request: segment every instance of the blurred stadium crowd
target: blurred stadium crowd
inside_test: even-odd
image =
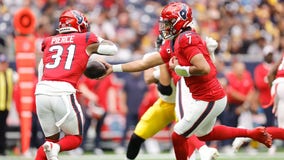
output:
[[[36,1],[32,0],[16,0],[14,1],[2,0],[0,14],[1,14],[0,23],[0,29],[2,37],[7,41],[7,47],[12,59],[13,51],[13,47],[11,40],[13,36],[13,26],[12,22],[13,14],[20,8],[25,6],[31,8],[34,12],[37,18],[37,26],[35,34],[39,39],[45,36],[54,34],[57,24],[58,17],[62,10],[69,8],[77,8],[86,14],[90,22],[90,30],[107,39],[115,41],[121,49],[115,60],[126,60],[133,57],[136,53],[141,54],[153,49],[155,40],[157,35],[157,24],[159,12],[162,6],[171,1],[169,0],[139,0],[65,0],[40,0]],[[187,0],[186,2],[192,6],[194,19],[199,31],[202,36],[211,36],[219,42],[218,54],[223,55],[227,58],[231,55],[242,54],[250,54],[254,57],[260,52],[259,48],[253,47],[257,41],[263,38],[269,43],[273,45],[277,52],[281,52],[284,47],[284,23],[281,19],[283,14],[283,0],[229,0]]]
[[[90,25],[90,30],[103,38],[112,40],[118,45],[119,49],[117,55],[110,57],[104,57],[109,63],[118,63],[140,58],[147,52],[155,50],[155,42],[158,35],[158,21],[161,8],[172,0],[12,0],[0,0],[0,52],[7,54],[12,67],[15,67],[15,52],[13,39],[15,35],[12,20],[15,12],[22,7],[29,7],[36,14],[36,29],[34,35],[36,38],[36,53],[37,57],[41,57],[41,42],[44,37],[55,34],[60,13],[68,8],[75,8],[82,11],[88,18]],[[257,64],[263,62],[263,57],[269,52],[263,48],[270,46],[272,54],[276,60],[284,50],[284,0],[183,0],[192,6],[194,20],[192,25],[203,37],[208,36],[212,37],[218,41],[219,45],[216,51],[216,64],[220,72],[224,75],[221,80],[224,81],[224,86],[228,86],[228,81],[226,78],[227,73],[236,72],[243,73],[246,69],[254,82],[254,69]],[[259,125],[265,124],[265,116],[264,116],[257,98],[251,104],[254,124]],[[117,90],[123,89],[124,76],[116,75],[119,80]],[[240,67],[235,70],[233,66],[236,62],[245,64],[245,67]],[[252,83],[255,97],[259,94],[257,88]],[[111,118],[106,118],[105,123],[110,125]],[[247,102],[247,100],[243,100],[240,104]],[[122,110],[118,112],[125,114]],[[110,110],[107,106],[105,109]]]

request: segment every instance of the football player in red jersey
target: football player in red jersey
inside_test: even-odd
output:
[[[187,160],[186,138],[194,134],[200,139],[204,141],[229,139],[237,137],[249,137],[262,143],[269,147],[271,146],[271,135],[267,133],[264,127],[255,128],[251,130],[231,127],[221,125],[215,126],[216,117],[224,110],[227,100],[224,89],[216,78],[216,69],[211,59],[207,48],[204,42],[196,32],[192,31],[189,24],[192,20],[191,13],[191,9],[187,4],[179,2],[173,2],[165,6],[161,12],[159,29],[161,34],[164,38],[166,40],[159,52],[143,59],[130,62],[124,64],[120,64],[109,66],[107,73],[108,75],[112,72],[131,72],[140,71],[165,63],[169,62],[174,71],[180,76],[184,77],[187,86],[191,93],[192,93],[193,101],[188,102],[186,97],[182,97],[182,93],[178,95],[175,108],[177,116],[179,120],[175,125],[172,135],[172,139],[176,157],[177,160]],[[176,87],[180,87],[178,83]]]
[[[277,118],[278,125],[280,128],[284,128],[284,116],[283,112],[284,108],[283,103],[284,105],[283,89],[284,85],[284,53],[282,53],[282,55],[280,59],[273,65],[269,72],[267,77],[268,79],[269,85],[271,86],[271,90],[272,100],[271,104],[274,104],[272,112],[274,113]]]
[[[283,90],[284,86],[284,54],[283,52],[280,58],[272,67],[269,71],[268,75],[267,76],[268,82],[271,87],[271,93],[272,99],[270,103],[266,106],[273,105],[273,107],[272,111],[275,115],[277,118],[277,122],[278,128],[274,127],[268,127],[268,131],[273,137],[273,139],[279,139],[283,140],[284,138],[283,134],[284,130],[284,113],[283,115],[284,107],[284,94]]]
[[[36,107],[39,120],[46,138],[46,142],[37,150],[36,160],[42,160],[46,159],[51,160],[58,160],[58,152],[71,150],[76,148],[82,143],[83,118],[81,107],[77,101],[76,96],[76,89],[78,81],[85,69],[90,55],[94,53],[105,55],[112,55],[117,52],[117,48],[115,44],[110,41],[102,39],[93,33],[88,32],[88,22],[85,16],[78,10],[65,10],[59,18],[59,23],[58,34],[56,35],[45,38],[42,43],[42,49],[43,55],[38,67],[39,75],[39,81],[36,86]],[[64,137],[60,139],[60,134],[61,130],[64,134]]]
[[[255,84],[258,90],[259,94],[259,101],[260,105],[263,109],[266,116],[266,124],[265,124],[267,132],[272,135],[273,140],[277,139],[284,140],[284,117],[282,113],[283,108],[278,110],[279,105],[280,109],[284,101],[279,99],[283,95],[281,87],[279,87],[279,84],[284,83],[283,79],[284,73],[282,68],[280,64],[284,63],[283,62],[283,57],[275,64],[273,60],[273,55],[275,51],[272,45],[268,45],[263,48],[263,62],[257,65],[254,70]],[[250,141],[250,139],[244,138],[236,138],[233,143],[232,146],[236,151],[246,142]],[[276,145],[272,145],[272,147],[268,151],[269,154],[273,154],[277,151]],[[277,118],[277,127],[274,123],[276,116]],[[272,91],[273,96],[271,95],[270,90]],[[275,104],[273,103],[275,98]],[[276,74],[277,78],[275,79]],[[273,87],[269,86],[272,85]],[[272,84],[273,81],[273,86]]]
[[[181,77],[176,75],[176,73],[172,70],[170,70],[168,65],[163,64],[159,67],[155,67],[144,71],[144,79],[148,84],[153,83],[157,83],[157,86],[159,98],[157,100],[142,116],[135,128],[129,142],[127,149],[126,155],[126,159],[135,159],[138,154],[142,144],[149,138],[153,136],[168,125],[176,120],[175,111],[176,92],[178,94],[181,92],[178,90],[176,91],[176,85],[178,82],[180,86],[178,89],[183,89],[182,94],[185,97],[189,100],[191,100],[191,94],[187,88],[185,84],[184,79],[180,80]],[[187,139],[187,149],[188,158],[191,160],[195,159],[195,155],[194,151],[197,150],[199,151],[201,160],[206,160],[214,158],[217,158],[219,154],[217,149],[213,148],[207,146],[204,141],[200,141],[194,134]],[[215,40],[208,37],[206,40],[206,45],[208,49],[212,51],[211,53],[213,54],[218,44]],[[158,49],[162,43],[160,35],[155,43]],[[152,53],[149,53],[144,56],[148,56]],[[215,58],[212,56],[213,60]]]

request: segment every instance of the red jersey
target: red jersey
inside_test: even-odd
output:
[[[227,92],[228,98],[228,102],[231,103],[237,104],[241,104],[244,102],[235,99],[231,96],[231,92],[234,91],[238,91],[241,95],[245,96],[248,95],[251,90],[254,89],[254,84],[253,80],[249,71],[244,71],[242,78],[237,77],[237,75],[232,72],[227,73],[226,77],[228,81]]]
[[[284,54],[282,54],[281,60],[282,58],[281,63],[278,67],[278,72],[277,70],[276,78],[283,77],[284,77]]]
[[[258,64],[255,69],[254,72],[255,85],[256,87],[259,91],[259,96],[258,98],[260,103],[262,107],[270,102],[271,96],[270,87],[268,83],[267,75],[271,67],[267,66],[271,64],[262,63],[260,64]]]
[[[159,52],[162,58],[165,63],[168,63],[173,55],[173,51],[171,47],[171,42],[170,40],[166,40],[162,46],[160,48]]]
[[[168,63],[173,55],[173,52],[171,47],[170,46],[171,41],[167,40],[160,48],[160,52],[159,50],[161,56],[163,60],[167,65],[168,70],[170,74],[173,79],[175,85],[176,85],[180,78],[181,77],[177,75],[174,71],[169,68],[169,64]]]
[[[86,67],[87,61],[88,63],[89,56],[86,51],[86,47],[90,44],[98,42],[98,38],[95,34],[90,32],[80,33],[60,34],[53,36],[48,37],[44,39],[42,43],[43,59],[43,67],[44,65],[42,80],[57,81],[61,81],[68,82],[76,88],[78,81]]]
[[[193,57],[198,54],[203,54],[203,55],[207,62],[210,66],[210,72],[206,75],[185,77],[185,80],[186,84],[189,88],[193,98],[199,100],[210,101],[214,101],[222,98],[225,96],[225,92],[223,88],[219,82],[216,76],[217,73],[216,68],[212,61],[210,57],[210,55],[204,42],[201,38],[196,32],[192,31],[186,31],[182,33],[176,38],[174,45],[174,54],[177,58],[180,65],[183,66],[191,66],[190,62],[192,58]]]
[[[108,93],[109,89],[115,85],[113,81],[112,81],[114,77],[112,76],[114,75],[110,75],[102,79],[98,80],[92,79],[86,78],[88,77],[83,76],[80,82],[80,83],[84,83],[92,92],[98,96],[98,100],[97,105],[101,106],[102,107],[106,110],[108,110]]]
[[[150,84],[148,87],[148,91],[144,98],[143,99],[139,108],[138,113],[140,119],[144,113],[156,102],[158,98],[159,98],[157,89],[156,84]]]

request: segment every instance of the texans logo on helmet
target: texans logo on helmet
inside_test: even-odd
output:
[[[72,12],[75,17],[76,17],[78,24],[81,24],[83,21],[83,17],[76,11],[74,11]]]
[[[180,17],[184,20],[188,19],[187,18],[187,8],[184,4],[182,7],[183,7],[179,13]]]

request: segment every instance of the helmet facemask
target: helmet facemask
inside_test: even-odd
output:
[[[177,21],[176,19],[172,19],[170,20],[160,20],[159,23],[159,27],[160,35],[165,39],[172,39],[176,36],[177,32],[175,28],[174,27]]]

